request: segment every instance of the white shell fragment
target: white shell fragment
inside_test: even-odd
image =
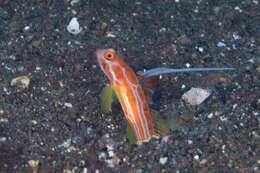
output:
[[[11,80],[11,83],[10,81],[11,86],[16,86],[20,88],[27,88],[29,85],[30,81],[29,77],[25,76],[20,76],[18,77],[17,77]]]
[[[190,90],[183,94],[182,99],[189,103],[190,104],[194,106],[194,105],[198,105],[202,103],[205,100],[211,95],[211,91],[209,90],[198,88],[191,88]]]
[[[160,164],[165,165],[167,163],[168,157],[160,157],[160,161],[159,159],[160,163]]]
[[[80,2],[80,0],[72,0],[70,3],[72,6]]]
[[[33,173],[37,173],[39,162],[39,160],[29,160],[28,163],[28,165],[32,168],[33,172]]]
[[[68,26],[67,27],[68,32],[69,32],[75,35],[79,34],[82,30],[82,28],[80,26],[78,21],[76,17],[73,17],[70,22]]]

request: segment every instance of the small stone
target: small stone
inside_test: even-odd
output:
[[[71,103],[69,103],[65,102],[64,105],[65,107],[72,108],[73,107]]]
[[[17,70],[17,71],[22,72],[24,70],[24,66],[20,65],[18,65]]]
[[[137,168],[136,173],[143,173],[143,170],[142,169],[138,169]]]
[[[167,163],[168,157],[161,157],[160,160],[160,164],[165,165]]]
[[[202,159],[200,162],[201,166],[202,165],[206,163],[207,163],[207,159]]]
[[[199,160],[199,155],[195,155],[194,158],[195,160]]]
[[[32,120],[31,122],[33,125],[37,125],[38,122],[36,120]]]
[[[0,143],[5,143],[7,139],[6,137],[0,137]]]
[[[80,0],[72,0],[70,3],[72,6],[80,2]]]
[[[88,169],[87,168],[83,168],[83,172],[81,173],[87,173],[88,171]]]
[[[79,34],[82,30],[82,28],[80,26],[78,21],[76,17],[73,17],[70,22],[68,26],[67,27],[68,32],[69,32],[75,35]]]
[[[38,48],[40,45],[40,41],[35,41],[31,44],[36,48]]]
[[[218,42],[217,45],[219,47],[225,47],[226,45],[226,44],[222,42]]]
[[[117,36],[111,32],[107,32],[106,37],[111,38],[115,38]]]
[[[31,168],[32,168],[33,172],[34,173],[36,173],[38,169],[39,161],[37,160],[29,160],[28,163]]]
[[[25,76],[20,76],[18,77],[17,77],[13,79],[12,79],[10,84],[12,85],[10,86],[16,86],[20,88],[28,88],[30,81],[29,77]]]
[[[185,65],[188,69],[189,67],[190,69],[191,65],[190,63],[186,63]]]
[[[194,143],[193,142],[192,140],[188,140],[188,144],[190,145]]]
[[[194,105],[198,105],[200,104],[210,96],[211,92],[212,91],[204,89],[198,88],[191,88],[189,91],[183,94],[182,99],[183,99],[190,104],[194,106]]]
[[[204,52],[204,48],[203,47],[199,47],[198,49],[201,53]]]
[[[260,71],[260,67],[259,65],[256,69],[259,73]]]
[[[26,31],[28,31],[30,28],[30,26],[25,26],[24,29]]]
[[[2,109],[0,109],[0,114],[4,114],[4,110]]]
[[[63,82],[60,80],[58,82],[60,87],[63,88],[64,86]]]
[[[207,117],[210,119],[213,118],[214,115],[212,111],[210,114],[209,113]]]
[[[8,119],[6,118],[0,118],[0,123],[8,123]]]
[[[241,36],[236,33],[233,33],[233,38],[236,40],[240,40],[241,38]]]

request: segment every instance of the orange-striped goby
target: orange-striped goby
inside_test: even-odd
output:
[[[141,143],[147,141],[149,141],[152,136],[155,135],[154,129],[152,123],[152,119],[150,111],[142,88],[137,77],[131,68],[121,59],[116,55],[115,49],[101,49],[96,51],[97,60],[101,68],[106,75],[109,79],[112,86],[119,100],[124,112],[126,118],[131,127],[134,132],[137,142],[137,143]]]

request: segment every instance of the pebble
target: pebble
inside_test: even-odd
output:
[[[2,143],[6,142],[7,138],[5,137],[0,137],[0,143]]]
[[[34,173],[36,173],[38,169],[39,161],[40,160],[29,160],[28,163],[28,165],[32,168],[33,172]]]
[[[236,40],[240,40],[241,38],[241,36],[236,33],[233,33],[233,38]]]
[[[64,104],[65,107],[72,108],[74,106],[70,103],[66,102]]]
[[[191,65],[190,63],[186,63],[185,65],[188,69],[189,67],[190,69]]]
[[[182,99],[189,103],[190,104],[194,106],[194,105],[198,105],[202,103],[205,100],[211,95],[211,91],[209,90],[198,88],[191,88],[190,90],[183,94]]]
[[[115,34],[111,32],[107,32],[106,35],[106,37],[111,38],[115,38],[117,36]]]
[[[17,70],[17,71],[22,72],[24,70],[24,66],[20,65],[18,65]]]
[[[137,168],[136,173],[143,173],[143,170],[142,169],[138,169]]]
[[[41,42],[38,40],[34,41],[33,41],[32,45],[36,48],[38,48],[39,47]]]
[[[259,65],[256,69],[259,73],[260,71],[260,67]]]
[[[76,17],[73,17],[70,22],[68,26],[67,27],[68,32],[69,32],[75,35],[79,34],[82,30],[82,28],[80,26],[78,21]]]
[[[198,49],[200,52],[204,52],[204,48],[203,47],[199,47]]]
[[[30,26],[25,26],[24,29],[26,31],[28,31],[30,28]]]
[[[0,123],[8,123],[9,120],[6,118],[0,118]],[[1,112],[1,114],[2,114],[2,113]]]
[[[217,45],[219,47],[225,47],[226,45],[226,44],[222,42],[218,42]]]
[[[195,155],[194,158],[195,160],[199,160],[199,155]]]
[[[70,3],[72,6],[80,2],[80,0],[72,0]]]
[[[165,165],[167,163],[168,159],[168,157],[161,157],[160,160],[160,164]]]
[[[209,113],[207,117],[210,119],[213,118],[214,115],[212,111],[210,114]]]
[[[13,79],[12,79],[10,84],[12,85],[10,86],[16,86],[20,88],[28,88],[30,81],[29,77],[27,76],[20,76],[18,77],[17,77]]]
[[[207,163],[207,159],[202,159],[200,162],[201,166],[202,165]]]

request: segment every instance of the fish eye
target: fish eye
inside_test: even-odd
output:
[[[107,51],[104,56],[106,59],[111,61],[112,60],[116,57],[115,56],[114,52],[108,51]]]

